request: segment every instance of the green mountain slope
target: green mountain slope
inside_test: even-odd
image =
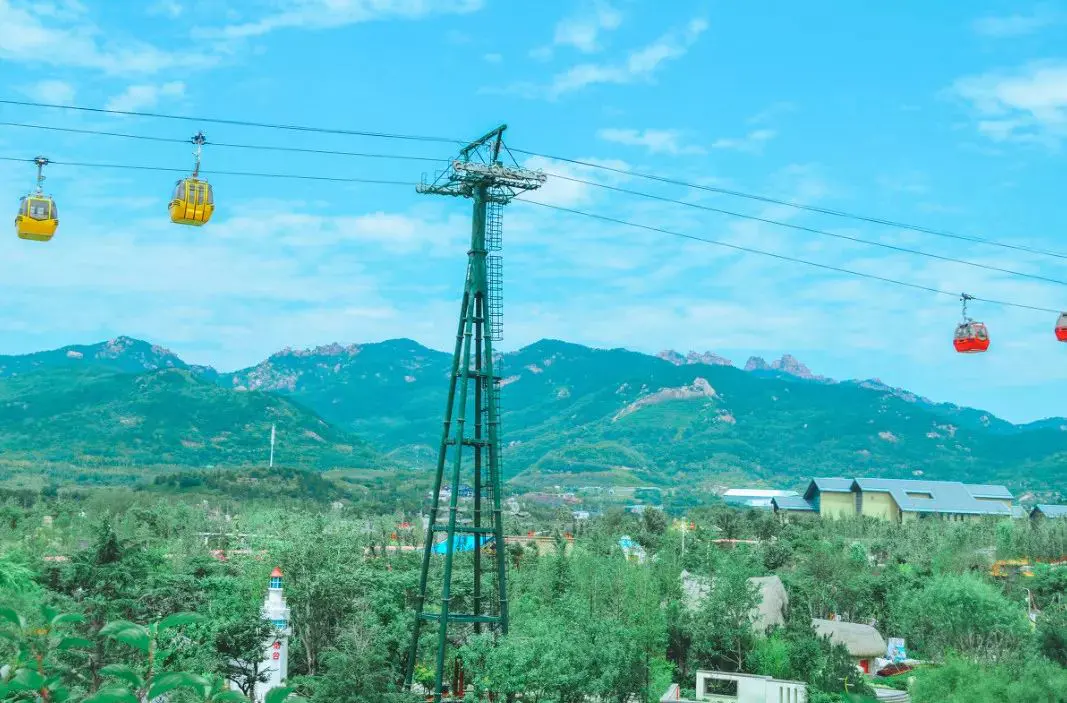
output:
[[[188,368],[187,364],[168,349],[129,337],[121,336],[109,341],[88,345],[71,345],[59,349],[14,356],[0,356],[0,378],[20,375],[37,371],[51,369],[94,368],[126,373],[133,373],[166,368]]]
[[[700,484],[743,479],[793,485],[814,474],[868,474],[885,476],[1007,481],[1017,485],[1062,484],[1067,439],[1066,422],[1056,419],[1018,427],[980,410],[935,403],[876,381],[834,382],[816,377],[790,356],[772,364],[750,359],[747,372],[725,364],[712,355],[646,355],[623,350],[596,350],[555,340],[546,340],[502,357],[498,367],[505,384],[502,395],[506,474],[519,484],[600,483]],[[286,394],[335,422],[371,437],[383,447],[401,448],[404,459],[427,460],[435,453],[451,357],[404,339],[377,344],[284,352],[255,367],[220,377],[221,382]]]
[[[656,364],[658,360],[619,350],[597,351],[556,343],[539,343],[508,359],[518,368],[504,392],[505,408],[522,408],[505,415],[509,463],[526,473],[517,478],[531,482],[563,472],[628,472],[650,483],[673,484],[739,472],[775,483],[794,483],[812,475],[866,474],[909,478],[921,471],[925,478],[1038,483],[1063,480],[1060,453],[1067,451],[1067,434],[1056,426],[1009,433],[980,423],[954,424],[946,408],[903,398],[894,390],[876,390],[857,383],[823,383],[786,377],[757,377],[729,366]]]
[[[4,461],[35,460],[92,465],[188,466],[266,464],[271,423],[277,424],[279,440],[275,460],[280,464],[318,467],[362,467],[378,465],[381,457],[361,439],[322,420],[311,411],[284,398],[263,393],[230,391],[201,379],[187,369],[167,369],[137,374],[113,373],[101,367],[67,367],[0,378],[0,456]]]
[[[710,354],[651,356],[623,350],[598,350],[546,339],[499,359],[497,368],[505,383],[502,393],[505,473],[514,483],[527,486],[611,483],[704,487],[743,480],[795,486],[811,475],[851,474],[1006,482],[1016,487],[1067,488],[1067,421],[1060,418],[1017,426],[979,410],[935,403],[873,380],[837,382],[816,376],[789,355],[773,363],[751,358],[743,371]],[[222,374],[203,368],[157,373],[195,388],[196,408],[158,401],[176,428],[164,436],[144,429],[134,441],[112,442],[118,410],[104,426],[85,425],[100,436],[94,456],[111,457],[165,455],[169,461],[199,465],[209,460],[201,452],[226,452],[226,442],[211,441],[223,428],[248,427],[247,450],[234,450],[232,462],[262,450],[268,407],[248,408],[241,403],[280,403],[299,428],[288,433],[309,440],[292,451],[317,465],[364,465],[374,454],[350,437],[362,436],[403,465],[426,468],[436,455],[451,356],[403,339],[375,344],[321,347],[303,351],[285,350],[248,369]],[[45,353],[55,367],[123,369],[151,364],[181,368],[181,359],[144,343],[127,344],[133,360],[107,355],[64,360],[66,354]],[[39,401],[60,410],[72,389],[36,383],[36,374],[0,380],[26,382],[22,392],[39,393]],[[77,436],[43,434],[37,450],[68,455],[91,435],[87,428]],[[149,402],[141,389],[127,388],[124,403]],[[0,368],[26,368],[25,357],[0,358]],[[83,397],[80,411],[89,419],[100,402]],[[324,441],[301,434],[309,429]]]
[[[426,348],[411,340],[399,339],[376,344],[341,346],[336,344],[305,351],[283,350],[254,367],[220,375],[217,381],[224,387],[265,391],[292,397],[330,421],[342,425],[382,447],[415,462],[432,460],[427,445],[438,442],[451,362],[450,355]]]

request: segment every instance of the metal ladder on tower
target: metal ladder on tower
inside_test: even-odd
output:
[[[487,295],[487,306],[491,339],[495,342],[501,341],[503,332],[503,312],[502,289],[503,285],[502,258],[499,254],[489,254],[486,261],[488,290]],[[486,208],[486,249],[491,252],[499,252],[502,248],[502,218],[503,204],[491,199]]]
[[[503,287],[502,256],[498,254],[488,254],[487,259],[487,308],[490,336],[493,342],[501,342],[503,335],[503,302],[502,297]],[[502,248],[502,225],[503,203],[496,199],[489,199],[486,210],[486,249],[491,252],[499,252]],[[500,389],[503,376],[502,357],[494,358],[495,378],[490,379],[486,385],[486,394],[492,394],[494,405],[497,409],[497,432],[501,433],[500,420],[502,414]],[[489,398],[486,396],[484,406],[488,413]],[[502,469],[502,457],[498,457],[498,467]],[[502,446],[497,450],[502,452]]]

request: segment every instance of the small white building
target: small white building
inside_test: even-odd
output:
[[[772,498],[800,497],[796,491],[786,490],[743,488],[731,488],[722,494],[723,501],[729,505],[769,510],[773,509]]]
[[[289,624],[290,618],[290,610],[287,605],[283,593],[283,572],[276,566],[270,575],[267,592],[262,609],[262,617],[274,625],[274,634],[265,642],[263,660],[259,669],[267,675],[267,682],[256,684],[254,691],[254,703],[264,703],[267,692],[283,685],[287,678],[288,650],[288,641],[291,631]],[[239,690],[235,683],[231,683],[231,689]]]
[[[661,698],[659,703],[807,703],[806,683],[774,679],[772,677],[750,674],[713,671],[697,671],[694,702],[681,698],[679,684],[673,684]]]

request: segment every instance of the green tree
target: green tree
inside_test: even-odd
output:
[[[894,620],[915,647],[927,656],[939,657],[952,650],[992,660],[1016,648],[1029,631],[1025,609],[1021,605],[1008,600],[998,589],[974,576],[945,575],[932,578],[921,587],[908,592],[899,598],[895,610]]]
[[[1046,657],[1062,666],[1067,668],[1067,605],[1058,605],[1044,611],[1039,618],[1037,630],[1037,640],[1039,649]]]
[[[216,632],[215,647],[220,659],[217,672],[228,681],[232,682],[249,698],[253,697],[257,685],[268,681],[268,671],[261,669],[265,644],[274,631],[273,624],[262,619],[259,613],[247,613],[244,617],[224,623]]]
[[[732,671],[745,671],[746,654],[752,649],[755,638],[750,615],[759,602],[758,588],[748,581],[747,573],[734,562],[723,560],[710,581],[707,595],[692,617],[692,659],[703,667]]]
[[[364,591],[363,554],[364,539],[346,524],[331,523],[321,514],[310,519],[294,519],[285,527],[286,541],[280,549],[278,558],[285,576],[287,598],[291,611],[291,623],[295,641],[301,653],[304,671],[313,677],[318,671],[322,653],[334,642],[356,609],[359,594]]]

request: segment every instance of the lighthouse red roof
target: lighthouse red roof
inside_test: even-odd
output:
[[[270,576],[272,578],[282,577],[284,575],[283,574],[280,568],[276,566],[271,573]]]

